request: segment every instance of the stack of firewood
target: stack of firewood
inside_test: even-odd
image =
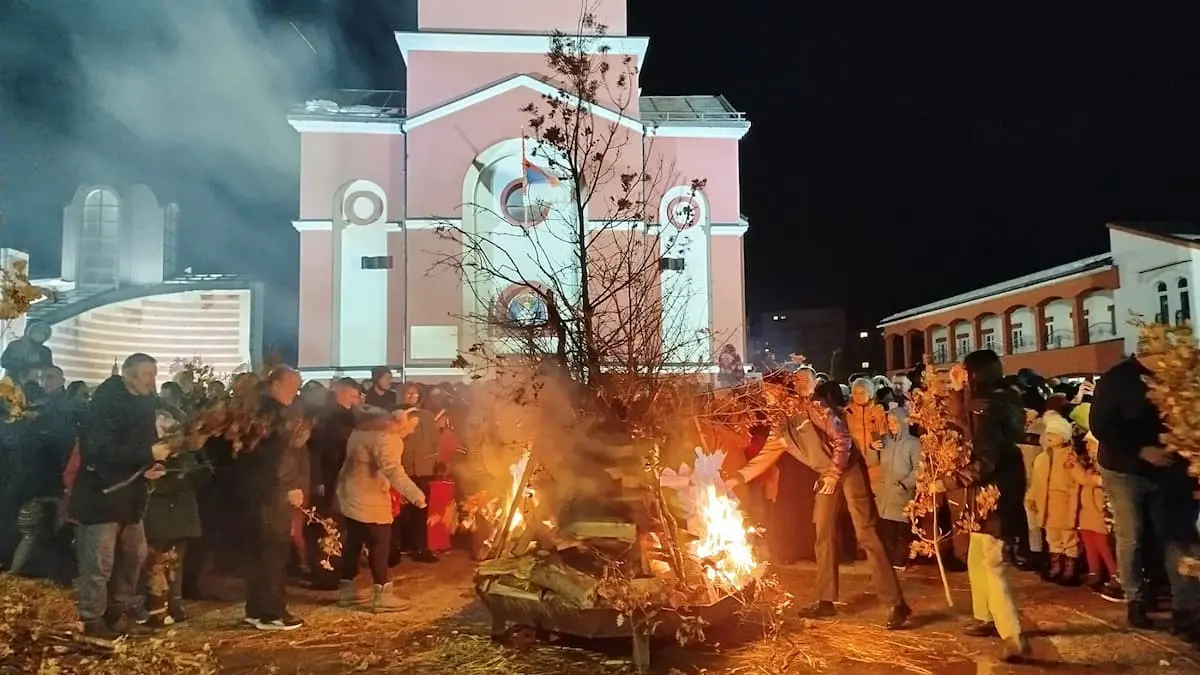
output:
[[[577,521],[553,530],[544,526],[527,528],[526,531],[543,532],[543,537],[534,537],[535,543],[530,550],[522,543],[516,544],[523,552],[486,561],[477,566],[476,581],[481,592],[539,601],[554,599],[572,608],[591,609],[605,604],[598,594],[605,572],[614,569],[628,570],[630,583],[646,594],[660,597],[665,604],[672,577],[670,566],[665,560],[659,537],[650,532],[640,533],[636,524],[609,520]]]

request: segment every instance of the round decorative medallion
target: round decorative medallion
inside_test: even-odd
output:
[[[698,201],[693,196],[687,195],[674,198],[667,206],[667,215],[670,224],[680,230],[692,227],[699,221],[700,213]]]
[[[359,190],[345,196],[343,202],[343,212],[346,220],[355,225],[370,225],[379,221],[383,216],[384,207],[382,198],[374,192],[366,190]]]
[[[502,315],[502,320],[520,328],[542,328],[549,322],[549,310],[541,295],[525,286],[512,286],[501,295],[499,309]]]
[[[511,299],[508,304],[508,311],[509,317],[514,323],[523,327],[530,327],[543,325],[549,320],[548,309],[544,301],[535,293],[525,290]]]

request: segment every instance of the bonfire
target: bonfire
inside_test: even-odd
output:
[[[657,464],[657,447],[650,452],[651,462],[640,461],[640,476],[631,476],[619,459],[606,472],[613,480],[612,491],[603,498],[571,509],[569,517],[559,524],[530,481],[537,473],[536,460],[527,449],[510,468],[511,479],[489,547],[489,558],[478,566],[476,590],[493,615],[493,634],[504,635],[510,622],[583,637],[633,637],[635,663],[647,668],[649,635],[673,630],[678,640],[686,642],[708,625],[729,619],[766,569],[753,551],[754,528],[748,527],[736,497],[726,486],[719,472],[726,454],[695,449],[695,465],[663,470]],[[613,452],[628,459],[630,453]]]

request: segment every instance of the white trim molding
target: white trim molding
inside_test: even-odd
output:
[[[289,116],[287,120],[294,130],[301,133],[331,133],[385,135],[403,135],[403,119],[393,118],[370,120],[365,120],[361,118],[326,118],[320,119],[304,116]]]
[[[403,223],[404,229],[409,230],[435,230],[442,227],[455,228],[461,228],[462,218],[414,218],[406,219]]]
[[[410,51],[501,54],[545,54],[551,49],[551,36],[532,34],[498,34],[442,32],[418,32],[396,31],[395,39],[403,58],[408,66]],[[651,38],[634,36],[597,36],[588,53],[599,54],[602,47],[607,49],[608,53],[634,56],[639,66],[643,63]]]
[[[736,224],[724,223],[713,223],[709,225],[710,235],[715,236],[743,236],[747,233],[749,228],[748,223],[744,221]]]
[[[648,137],[676,138],[716,139],[740,141],[749,131],[751,124],[747,121],[740,125],[718,126],[695,124],[697,125],[672,123],[668,125],[652,122],[645,122],[645,132]]]
[[[301,367],[297,369],[305,380],[332,380],[344,377],[349,377],[360,380],[371,378],[371,368],[357,368],[335,369],[316,367]],[[465,377],[467,373],[466,369],[440,366],[409,365],[405,368],[394,367],[393,371],[402,371],[401,376],[444,377]]]
[[[297,232],[316,231],[322,231],[329,232],[333,231],[333,220],[295,220],[291,222],[293,227]],[[389,221],[384,224],[387,231],[397,231],[401,229],[400,222]]]
[[[495,97],[522,87],[544,96],[565,97],[572,105],[590,112],[596,116],[607,121],[619,124],[639,133],[645,133],[646,129],[641,121],[599,105],[594,105],[581,101],[576,97],[554,86],[527,74],[518,74],[462,97],[437,106],[409,118],[403,125],[406,133],[420,126],[454,114]]]

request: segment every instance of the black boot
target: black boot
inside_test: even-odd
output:
[[[902,603],[893,607],[889,615],[886,625],[887,630],[898,630],[903,627],[912,613],[911,608],[906,603]]]
[[[799,613],[800,618],[813,619],[819,619],[832,618],[837,613],[834,604],[828,601],[818,601],[801,609]]]
[[[1061,573],[1055,580],[1059,585],[1066,586],[1075,586],[1079,585],[1079,559],[1074,557],[1062,556],[1062,569]]]
[[[1132,628],[1147,629],[1152,628],[1152,623],[1147,614],[1147,608],[1144,602],[1140,601],[1131,601],[1127,603],[1127,622]]]
[[[1045,554],[1040,551],[1030,551],[1023,558],[1019,558],[1017,564],[1017,568],[1022,571],[1031,572],[1039,572],[1043,571],[1047,563]]]
[[[1047,581],[1056,581],[1063,571],[1063,556],[1060,554],[1052,553],[1049,557],[1049,564],[1043,569],[1042,578]]]

